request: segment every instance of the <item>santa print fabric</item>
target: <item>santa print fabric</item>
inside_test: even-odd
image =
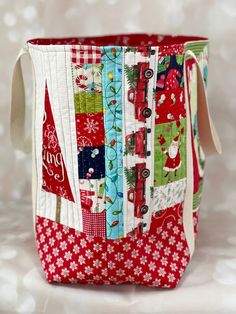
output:
[[[199,209],[202,192],[204,168],[204,159],[198,137],[196,109],[192,104],[195,99],[194,63],[187,61],[187,96],[184,84],[184,56],[185,46],[181,44],[153,46],[149,41],[150,47],[99,46],[71,45],[70,50],[69,69],[66,76],[71,72],[71,97],[70,120],[73,125],[74,135],[72,144],[74,148],[73,161],[77,161],[73,171],[69,171],[70,156],[63,156],[58,138],[58,120],[54,121],[55,106],[51,106],[50,92],[46,81],[44,103],[45,110],[42,128],[42,188],[46,193],[48,204],[54,204],[50,210],[54,211],[50,217],[38,209],[36,223],[36,240],[38,251],[48,282],[104,284],[141,284],[152,287],[173,288],[177,286],[190,260],[190,253],[183,225],[183,215],[187,184],[187,120],[191,119],[191,134],[193,165],[193,214],[194,234],[196,238],[198,230]],[[186,114],[186,96],[190,105],[190,119]],[[76,191],[73,196],[69,182],[74,182]],[[66,159],[68,170],[68,174],[65,164]]]

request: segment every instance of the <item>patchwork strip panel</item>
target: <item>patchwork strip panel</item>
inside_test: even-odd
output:
[[[42,198],[42,207],[49,203],[55,210],[55,214],[51,209],[46,218],[53,219],[58,223],[80,220],[76,225],[80,231],[90,236],[116,239],[148,232],[154,219],[164,211],[184,202],[186,187],[186,111],[184,85],[183,60],[184,52],[189,48],[194,50],[201,63],[206,83],[207,80],[207,47],[204,43],[154,47],[134,47],[104,46],[98,47],[79,45],[71,46],[70,57],[70,73],[73,87],[74,116],[73,120],[76,140],[73,144],[76,148],[77,171],[76,194],[71,187],[72,180],[67,172],[65,160],[58,141],[57,130],[54,120],[55,106],[55,98],[50,97],[46,80],[44,103],[45,107],[42,134]],[[205,158],[199,140],[197,123],[196,67],[193,61],[187,60],[187,69],[188,97],[191,105],[192,139],[194,176],[193,211],[196,212],[199,208],[202,192]],[[54,105],[52,111],[51,101]]]

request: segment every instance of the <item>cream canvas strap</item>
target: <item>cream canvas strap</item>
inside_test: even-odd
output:
[[[220,141],[215,127],[211,118],[208,103],[206,90],[202,73],[198,60],[194,53],[190,50],[186,50],[184,58],[184,78],[186,109],[187,125],[186,144],[186,148],[187,152],[186,155],[187,181],[187,185],[185,195],[183,213],[183,222],[184,230],[190,253],[190,259],[192,256],[194,251],[195,245],[194,229],[193,220],[193,211],[192,213],[193,205],[193,160],[192,149],[191,128],[191,124],[190,109],[189,104],[186,71],[186,59],[192,58],[195,60],[197,68],[197,107],[198,123],[199,139],[206,157],[215,153],[221,154],[222,150]]]
[[[26,49],[22,48],[19,53],[17,57],[13,72],[11,91],[11,109],[10,128],[10,132],[11,140],[15,148],[20,150],[26,153],[31,153],[31,132],[27,133],[25,130],[26,110],[25,96],[25,92],[23,76],[22,71],[21,60],[24,55],[30,55]]]

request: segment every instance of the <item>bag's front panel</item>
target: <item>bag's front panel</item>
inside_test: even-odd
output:
[[[186,156],[186,110],[183,66],[184,45],[145,49],[124,47],[101,47],[71,46],[70,50],[55,52],[31,52],[33,62],[37,53],[41,56],[43,69],[40,75],[44,82],[44,95],[38,98],[36,112],[43,120],[37,124],[35,143],[37,150],[36,162],[38,170],[36,238],[39,252],[47,278],[51,282],[77,282],[101,284],[118,283],[138,283],[158,287],[176,287],[189,261],[190,256],[183,226],[183,216],[187,177]],[[195,204],[199,204],[200,184],[199,185]],[[194,98],[193,87],[188,96]],[[199,160],[196,156],[195,164],[200,165]]]

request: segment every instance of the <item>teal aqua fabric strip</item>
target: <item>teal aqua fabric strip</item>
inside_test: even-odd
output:
[[[124,228],[123,217],[123,180],[122,157],[122,56],[123,52],[121,47],[105,46],[107,47],[101,47],[102,59],[102,90],[104,114],[105,142],[105,178],[106,182],[105,186],[106,196],[106,230],[107,238],[114,239],[121,237],[123,237]]]

